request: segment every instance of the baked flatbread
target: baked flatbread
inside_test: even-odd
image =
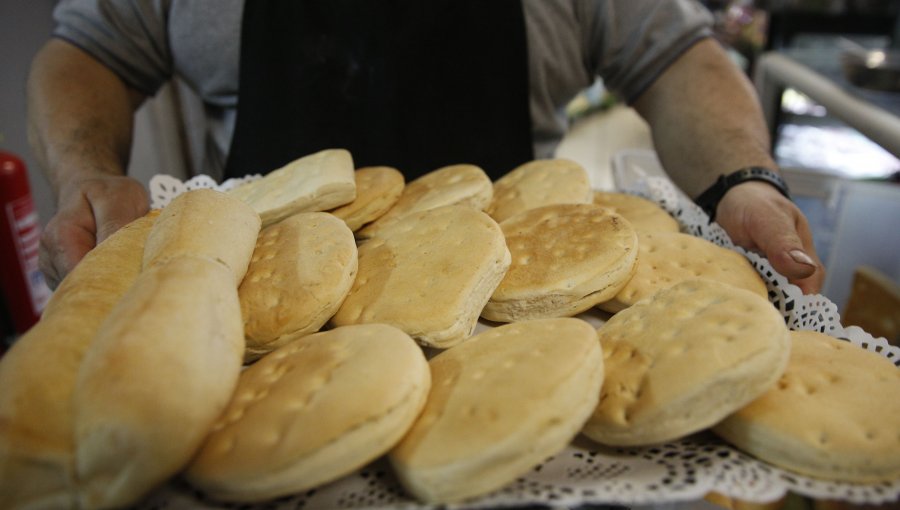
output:
[[[900,479],[900,377],[900,370],[884,357],[847,342],[813,331],[791,331],[792,349],[787,369],[777,383],[763,395],[716,425],[713,430],[738,448],[776,466],[814,477],[849,482],[874,482]]]
[[[195,454],[212,424],[225,408],[240,375],[244,343],[238,298],[231,271],[218,261],[185,255],[167,259],[144,270],[102,324],[81,365],[72,399],[74,414],[75,464],[82,508],[123,508],[135,504],[151,490],[181,471]]]
[[[680,228],[677,220],[656,203],[650,200],[634,195],[620,192],[594,191],[593,196],[594,203],[611,209],[628,220],[637,231],[659,231],[678,232]]]
[[[359,238],[366,239],[378,234],[382,230],[406,215],[448,205],[465,205],[477,210],[484,210],[490,203],[493,192],[492,182],[482,169],[474,165],[461,164],[443,167],[428,173],[408,183],[404,189],[399,199],[390,210],[378,219],[356,232]]]
[[[445,351],[431,359],[432,389],[424,410],[404,439],[388,455],[403,485],[418,499],[431,503],[456,502],[500,488],[562,449],[573,439],[595,405],[603,379],[603,359],[595,330],[586,322],[571,317],[528,321],[505,325],[480,333],[461,345]]]
[[[356,197],[354,201],[329,212],[342,219],[352,231],[358,230],[363,226],[377,219],[387,212],[399,199],[405,186],[405,179],[402,173],[395,168],[383,166],[359,168],[354,173],[356,185]]]
[[[409,428],[425,404],[430,385],[430,373],[423,352],[408,335],[391,326],[372,324],[340,328],[303,337],[265,356],[242,373],[233,398],[186,474],[190,483],[217,499],[250,502],[298,493],[343,476],[377,458],[396,444]]]
[[[600,303],[597,307],[609,312],[618,312],[659,291],[681,281],[697,278],[707,278],[748,290],[767,299],[767,289],[764,281],[746,257],[735,251],[721,247],[705,239],[678,232],[638,231],[638,251],[636,268],[632,277],[613,299]]]
[[[354,165],[350,153],[343,149],[327,149],[295,160],[257,180],[245,183],[230,191],[231,195],[244,201],[260,214],[263,226],[267,226],[299,212],[326,211],[351,202],[356,198],[356,186],[354,176]]]
[[[51,297],[39,322],[17,340],[0,360],[0,508],[78,508],[74,469],[74,412],[71,401],[80,365],[100,326],[140,274],[145,241],[159,212],[153,211],[120,229],[90,251],[63,280]]]
[[[347,295],[355,278],[357,269],[357,247],[352,233],[345,223],[331,214],[320,212],[310,212],[297,214],[263,229],[257,241],[248,271],[239,288],[239,295],[246,339],[245,361],[250,361],[290,341],[318,331],[337,310]]]
[[[161,211],[156,222],[147,239],[143,259],[144,269],[181,255],[202,256],[221,262],[234,273],[234,285],[238,285],[245,275],[261,223],[259,215],[248,205],[225,193],[209,189],[196,189],[177,196]]]
[[[519,166],[503,176],[494,183],[493,198],[486,212],[497,221],[501,222],[523,211],[547,205],[573,203],[590,203],[593,196],[588,173],[583,167],[574,161],[563,159],[545,159],[532,161]]]
[[[510,257],[501,229],[487,214],[467,206],[452,205],[410,214],[359,247],[359,271],[350,292],[331,322],[338,326],[369,323],[384,323],[396,326],[425,346],[445,348],[458,344],[470,336],[484,305],[509,267]]]
[[[711,280],[695,279],[677,284],[616,314],[598,330],[605,360],[606,376],[599,404],[584,429],[584,434],[598,443],[620,446],[649,445],[673,440],[707,428],[769,390],[784,372],[790,351],[788,330],[780,313],[765,299],[751,292]]]
[[[615,296],[633,274],[637,253],[637,237],[629,223],[620,216],[600,206],[592,204],[556,204],[528,210],[504,221],[501,225],[512,257],[510,268],[481,313],[488,320],[506,322],[534,318],[572,316]]]

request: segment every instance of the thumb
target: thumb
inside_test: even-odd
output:
[[[115,177],[91,183],[85,194],[91,205],[96,221],[96,240],[98,244],[110,236],[122,227],[145,214],[148,209],[148,198],[141,184],[127,177]]]
[[[756,243],[777,272],[783,275],[791,282],[799,286],[805,293],[818,292],[824,279],[823,265],[819,260],[813,248],[812,236],[804,219],[802,217],[792,223],[788,221],[765,221],[756,228]]]

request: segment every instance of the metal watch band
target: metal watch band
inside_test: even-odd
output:
[[[790,200],[789,190],[786,183],[778,173],[767,168],[761,167],[746,167],[726,175],[720,175],[716,182],[697,197],[695,201],[709,216],[710,222],[714,221],[718,204],[727,191],[739,184],[750,181],[761,181],[770,184],[784,196]]]

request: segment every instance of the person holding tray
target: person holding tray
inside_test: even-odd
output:
[[[272,170],[300,156],[336,146],[351,151],[356,166],[387,165],[401,169],[408,180],[444,165],[465,162],[481,166],[493,180],[528,160],[550,157],[567,129],[563,106],[598,77],[649,123],[657,153],[670,177],[723,227],[736,244],[764,254],[777,270],[808,293],[819,292],[825,275],[806,218],[792,202],[771,156],[769,134],[751,84],[712,37],[710,12],[692,0],[511,0],[357,1],[228,0],[65,0],[56,7],[54,34],[34,59],[27,86],[30,141],[56,193],[58,210],[46,226],[41,245],[41,268],[54,287],[94,245],[148,210],[148,196],[140,183],[126,175],[134,111],[166,82],[177,76],[196,91],[205,106],[207,154],[202,171],[220,180]]]

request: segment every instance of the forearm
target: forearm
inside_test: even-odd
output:
[[[667,173],[694,200],[720,177],[746,167],[757,166],[778,170],[771,154],[771,142],[754,89],[744,75],[727,57],[716,41],[708,39],[695,45],[653,83],[633,105],[650,124],[656,150]],[[824,278],[821,262],[817,258],[808,222],[802,212],[772,185],[751,181],[738,184],[726,191],[717,204],[715,219],[739,246],[764,254],[778,271],[806,292],[818,292]]]
[[[130,89],[112,72],[81,50],[61,40],[50,40],[34,59],[27,85],[29,141],[38,160],[48,177],[57,199],[57,211],[47,224],[42,235],[39,262],[49,284],[54,288],[88,251],[122,226],[146,212],[148,205],[147,195],[141,183],[124,175],[130,150],[133,114],[143,99],[140,93]]]
[[[768,130],[752,85],[740,70],[731,62],[715,40],[707,39],[696,44],[684,54],[680,60],[661,75],[634,103],[634,107],[648,122],[651,127],[654,145],[664,167],[675,182],[693,199],[713,183],[720,174],[726,174],[748,166],[761,166],[772,169],[778,169],[771,156],[771,145]]]
[[[64,41],[55,39],[48,42],[35,57],[27,84],[29,142],[35,155],[46,174],[58,198],[83,180],[104,175],[123,175],[127,166],[132,134],[133,114],[144,98],[141,94],[125,85],[115,74],[78,48]]]

